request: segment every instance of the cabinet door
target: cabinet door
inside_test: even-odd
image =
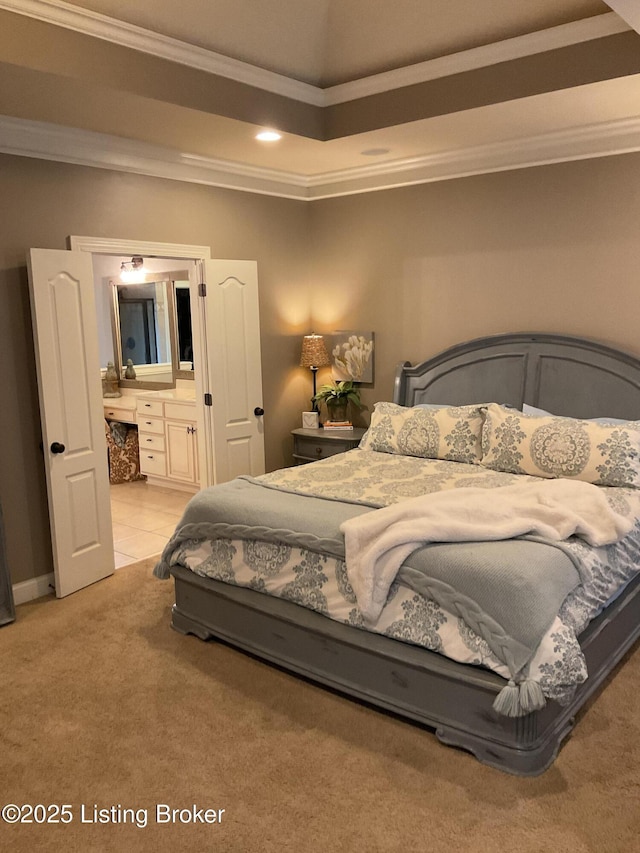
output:
[[[193,423],[174,421],[166,421],[167,478],[195,484],[198,484],[197,455],[197,445],[195,427]]]

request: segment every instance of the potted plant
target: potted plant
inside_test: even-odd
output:
[[[331,421],[345,421],[347,418],[347,409],[350,402],[360,408],[362,407],[359,390],[352,379],[347,381],[334,382],[322,385],[313,398],[314,404],[325,403],[327,407],[328,414]]]

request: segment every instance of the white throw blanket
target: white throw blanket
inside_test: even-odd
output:
[[[585,482],[560,479],[515,484],[494,489],[464,488],[428,494],[358,516],[339,526],[345,537],[345,553],[347,574],[363,616],[370,624],[377,620],[387,600],[389,589],[402,563],[412,552],[429,543],[501,540],[531,534],[558,541],[575,534],[595,546],[602,546],[619,540],[632,529],[632,522],[614,511],[599,487]]]

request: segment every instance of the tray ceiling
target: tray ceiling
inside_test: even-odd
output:
[[[309,199],[563,160],[640,150],[640,23],[634,19],[634,0],[538,0],[530,4],[507,0],[291,0],[135,0],[0,0],[0,151],[62,160]],[[276,144],[260,145],[254,138],[258,128],[276,126],[284,135]]]
[[[538,0],[532,3],[503,0],[326,0],[180,0],[73,0],[72,5],[105,15],[316,86],[326,87],[542,30],[609,12],[610,8],[601,0]]]

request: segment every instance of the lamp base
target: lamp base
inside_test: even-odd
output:
[[[311,411],[319,413],[318,405],[315,398],[317,391],[317,375],[318,367],[314,366],[309,367],[311,368],[313,379],[313,393],[311,403],[312,401],[312,407]]]

